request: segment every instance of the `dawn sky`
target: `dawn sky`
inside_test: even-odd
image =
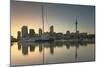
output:
[[[70,32],[75,32],[75,24],[76,18],[77,16],[78,26],[78,30],[81,32],[85,32],[94,34],[95,32],[95,10],[94,6],[87,6],[71,5],[66,5],[62,4],[64,5],[56,4],[45,4],[41,3],[27,2],[26,2],[15,1],[11,2],[11,35],[14,35],[12,36],[17,37],[17,31],[20,31],[22,26],[27,25],[29,30],[31,28],[35,29],[35,32],[38,33],[38,28],[42,28],[42,21],[41,16],[42,18],[42,13],[41,6],[39,5],[44,5],[44,17],[45,23],[44,21],[45,27],[45,31],[49,31],[49,27],[52,25],[54,25],[54,31],[57,32],[61,32],[65,33],[68,30],[72,31]]]

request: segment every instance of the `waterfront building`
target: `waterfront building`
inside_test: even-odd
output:
[[[19,30],[17,33],[17,40],[19,41],[21,37],[21,32]]]
[[[50,33],[53,33],[54,31],[54,26],[52,24],[50,27]]]
[[[29,37],[34,37],[35,36],[35,32],[34,29],[29,29]]]
[[[43,35],[42,34],[42,30],[43,29],[39,28],[39,36]]]
[[[28,36],[28,27],[27,26],[23,26],[21,29],[22,34],[22,38],[24,38]]]

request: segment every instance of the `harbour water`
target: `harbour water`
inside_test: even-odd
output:
[[[13,42],[15,43],[11,43],[11,66],[22,65],[31,65],[44,64],[59,63],[64,63],[79,62],[90,61],[94,61],[95,59],[95,45],[94,43],[90,43],[84,42],[85,43],[79,42],[81,43],[71,42],[52,42],[38,43],[40,42],[36,43],[23,43]]]

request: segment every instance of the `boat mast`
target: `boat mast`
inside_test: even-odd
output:
[[[43,5],[41,5],[42,11],[42,28],[43,32],[42,32],[44,35],[44,10]]]
[[[44,38],[44,12],[43,5],[41,5],[42,11],[42,31],[43,29],[42,36],[42,41]],[[43,53],[43,65],[45,61],[45,56],[44,55],[45,53],[44,48],[44,44],[42,45]]]

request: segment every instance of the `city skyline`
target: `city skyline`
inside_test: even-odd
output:
[[[70,63],[74,62],[78,62],[95,61],[95,6],[86,5],[62,4],[51,3],[33,2],[29,2],[21,1],[11,0],[11,9],[10,16],[11,26],[10,33],[11,31],[10,40],[11,62],[10,66],[19,66],[30,65],[47,64]]]
[[[77,30],[77,25],[78,24],[77,21],[75,22],[75,27],[76,29],[75,32],[72,32],[69,30],[66,31],[66,33],[62,33],[62,32],[56,32],[54,31],[54,26],[52,25],[49,27],[49,31],[43,32],[43,30],[40,28],[38,29],[38,33],[36,33],[34,29],[28,29],[28,26],[23,26],[21,27],[21,31],[17,31],[17,35],[16,35],[17,37],[15,38],[14,36],[11,35],[12,40],[16,41],[16,40],[20,40],[21,38],[27,38],[30,39],[34,37],[35,38],[35,37],[38,38],[38,37],[41,37],[42,35],[44,35],[44,37],[51,37],[52,38],[53,37],[55,40],[56,38],[63,37],[63,36],[65,37],[64,39],[68,38],[67,39],[69,39],[72,38],[73,39],[73,37],[70,36],[78,37],[75,35],[78,34],[79,38],[84,38],[84,36],[88,38],[94,38],[95,37],[95,34],[90,34],[86,32],[81,32],[79,30]],[[59,36],[59,35],[61,35]],[[83,36],[83,37],[82,36]],[[14,39],[13,39],[14,38]],[[14,39],[15,39],[15,40]]]
[[[66,32],[68,29],[71,32],[75,32],[75,28],[76,16],[77,18],[78,26],[78,30],[81,32],[86,32],[91,34],[95,34],[95,17],[94,19],[95,14],[94,10],[94,6],[83,6],[73,5],[75,6],[71,5],[65,5],[55,4],[57,5],[53,4],[45,4],[44,7],[44,24],[45,28],[44,26],[45,31],[44,29],[45,33],[47,31],[49,31],[49,27],[52,25],[54,25],[54,29],[55,27],[54,31],[57,32],[67,33]],[[36,33],[38,33],[38,29],[41,28],[42,28],[42,23],[41,14],[42,16],[41,6],[38,4],[27,2],[23,2],[13,1],[11,8],[11,35],[15,37],[17,37],[17,31],[21,31],[21,27],[25,25],[26,26],[28,26],[28,29],[34,29]]]

